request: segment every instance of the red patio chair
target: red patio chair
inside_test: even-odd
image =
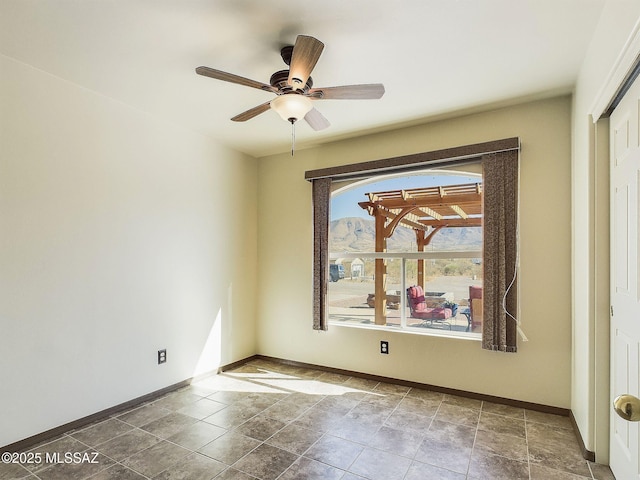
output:
[[[452,317],[452,309],[441,307],[428,307],[425,299],[424,292],[421,286],[417,285],[407,288],[407,302],[410,309],[410,317],[423,320],[427,326],[433,326],[434,322],[440,325],[447,325],[451,330],[451,325],[446,320]]]

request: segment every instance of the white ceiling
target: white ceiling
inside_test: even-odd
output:
[[[295,127],[298,148],[376,129],[389,128],[442,114],[523,97],[571,91],[605,0],[324,0],[320,2],[265,0],[0,0],[0,53],[145,112],[211,136],[230,147],[257,157],[290,149],[290,126],[271,110],[245,123],[230,122],[231,117],[272,98],[273,94],[196,75],[196,66],[204,65],[267,83],[273,72],[287,68],[278,54],[282,45],[294,43],[297,34],[312,35],[325,43],[325,50],[312,74],[315,87],[367,83],[384,83],[386,92],[381,100],[323,100],[315,105],[329,119],[332,127],[317,133],[302,121]]]

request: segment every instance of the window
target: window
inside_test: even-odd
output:
[[[328,289],[328,316],[330,324],[357,326],[377,325],[417,332],[427,332],[480,338],[482,326],[481,307],[471,310],[470,292],[482,291],[482,204],[482,179],[480,162],[476,162],[454,170],[429,170],[409,175],[380,175],[364,181],[352,182],[333,190],[331,200],[329,234],[329,250],[330,272],[341,271],[341,277],[330,274]],[[375,302],[378,291],[384,291],[383,302]],[[384,222],[376,222],[376,215],[384,215]],[[389,227],[395,220],[397,224],[391,231]],[[383,269],[382,279],[375,274]]]
[[[477,162],[482,166],[482,200],[483,254],[482,259],[483,283],[481,308],[482,324],[482,348],[507,352],[517,352],[516,337],[518,327],[516,318],[517,312],[518,190],[519,138],[501,140],[399,157],[310,171],[305,172],[305,178],[313,183],[314,259],[314,329],[325,330],[328,326],[327,289],[329,277],[329,211],[332,182],[368,178],[384,173],[405,173],[427,168],[449,168]],[[384,214],[376,215],[377,231],[385,231],[385,237],[390,238],[400,222],[401,214],[391,219],[383,210],[396,205],[383,193],[383,202],[378,202],[376,198],[370,198],[365,208],[382,210]],[[382,236],[377,235],[375,258],[377,279],[388,274],[383,262],[395,256],[386,250]],[[378,317],[386,311],[387,293],[379,287],[386,284],[377,280],[375,296],[376,325],[386,329],[386,319]],[[420,299],[419,305],[410,304],[418,309],[426,308],[424,294],[417,289],[407,300]],[[401,281],[405,280],[406,259],[401,258]],[[474,317],[474,297],[470,291],[470,309]],[[414,258],[424,260],[425,254],[416,252]],[[393,192],[392,199],[397,200],[399,192]],[[400,297],[401,309],[404,296],[401,291]]]

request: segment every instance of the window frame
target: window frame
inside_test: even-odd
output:
[[[328,315],[326,301],[326,280],[328,269],[328,228],[319,229],[315,227],[329,221],[330,187],[326,189],[327,181],[349,180],[369,177],[382,173],[399,173],[438,167],[456,166],[478,161],[482,163],[487,160],[502,159],[519,161],[520,140],[517,136],[511,138],[403,156],[306,171],[304,178],[314,184],[314,245],[325,245],[319,249],[314,247],[314,329],[326,330],[328,326]],[[490,302],[484,302],[485,317],[491,324],[489,329],[483,329],[483,348],[508,352],[516,352],[517,312],[500,311],[496,309],[488,310],[486,304],[497,305],[500,299],[496,297]],[[510,304],[517,308],[517,287],[510,291],[513,281],[507,288],[504,298],[510,295]],[[517,226],[518,218],[516,205],[516,223],[513,227],[513,232],[506,233],[514,238],[516,265],[515,271],[517,272]],[[316,190],[329,190],[329,194],[320,197],[315,194]],[[323,184],[325,188],[316,189],[316,184]],[[318,284],[324,278],[325,284]],[[491,319],[486,313],[491,312]]]

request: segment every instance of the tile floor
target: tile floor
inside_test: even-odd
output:
[[[401,480],[527,479],[536,480],[610,480],[614,478],[608,467],[584,461],[568,418],[395,385],[289,366],[257,359],[237,369],[199,381],[190,386],[87,427],[67,433],[30,451],[31,464],[0,464],[0,479],[91,480],[179,479],[192,480],[314,480]]]

